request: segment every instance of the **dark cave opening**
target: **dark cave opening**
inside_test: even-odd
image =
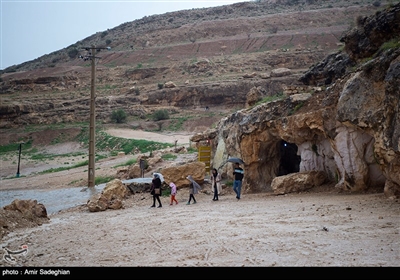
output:
[[[301,161],[301,157],[297,155],[298,148],[297,145],[281,140],[279,144],[280,152],[280,162],[277,176],[287,175],[287,174],[299,172],[300,163]]]

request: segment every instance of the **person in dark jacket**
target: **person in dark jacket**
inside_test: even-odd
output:
[[[233,189],[234,190],[236,194],[236,198],[239,200],[240,199],[242,182],[244,175],[244,170],[241,168],[239,163],[237,163],[236,162],[235,167],[233,174],[234,178]]]
[[[160,201],[161,189],[161,185],[162,183],[160,178],[158,174],[155,173],[153,176],[152,183],[151,193],[153,196],[153,205],[150,207],[155,207],[156,201],[157,199],[158,203],[158,208],[161,208],[162,206],[161,199]]]

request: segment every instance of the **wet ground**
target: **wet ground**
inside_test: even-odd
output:
[[[37,200],[38,203],[42,203],[45,207],[48,215],[63,210],[84,204],[95,194],[102,191],[105,186],[105,184],[102,185],[96,186],[93,188],[84,187],[82,188],[78,187],[68,188],[53,190],[12,190],[0,191],[0,206],[3,207],[11,203],[14,199],[25,200]]]
[[[16,199],[23,200],[37,200],[38,203],[42,203],[45,207],[48,215],[55,213],[59,211],[85,204],[94,195],[102,191],[107,184],[101,184],[94,187],[95,188],[83,187],[76,187],[51,190],[46,189],[40,190],[37,189],[33,190],[8,190],[0,191],[0,207],[3,207],[12,203],[12,201]],[[125,184],[128,184],[132,182],[149,182],[153,178],[134,178],[136,179],[125,180],[121,181]]]

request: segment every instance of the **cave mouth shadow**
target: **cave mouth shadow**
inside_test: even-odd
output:
[[[279,144],[280,158],[280,162],[277,176],[280,176],[298,172],[300,167],[301,157],[297,155],[298,148],[296,144],[285,142],[287,141],[281,140]]]

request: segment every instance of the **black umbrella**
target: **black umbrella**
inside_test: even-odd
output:
[[[232,157],[228,159],[227,162],[238,163],[243,165],[244,163],[245,162],[241,159],[236,157]]]

